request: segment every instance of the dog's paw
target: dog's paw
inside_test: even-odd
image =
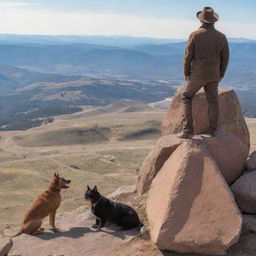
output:
[[[58,227],[54,227],[56,228],[52,228],[52,231],[55,233],[61,232],[61,229]]]
[[[100,230],[101,228],[98,226],[93,225],[90,229],[91,231],[96,232]]]
[[[44,233],[44,231],[40,229],[39,229],[35,231],[30,235],[34,235],[35,236],[40,235]]]

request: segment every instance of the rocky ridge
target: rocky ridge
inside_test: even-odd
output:
[[[208,127],[207,104],[204,93],[200,90],[193,101],[194,130],[196,135],[190,140],[177,139],[177,134],[182,128],[182,120],[183,106],[180,96],[180,88],[171,102],[169,110],[163,122],[163,134],[142,164],[137,181],[137,191],[139,195],[147,195],[146,209],[152,241],[162,250],[174,251],[182,253],[191,253],[217,255],[222,255],[226,253],[227,249],[238,242],[242,228],[242,216],[238,207],[246,209],[242,201],[250,200],[254,192],[251,188],[254,180],[250,182],[251,186],[247,190],[247,194],[241,190],[246,190],[246,186],[241,180],[246,180],[244,173],[248,164],[247,158],[249,153],[250,143],[250,135],[242,113],[238,99],[233,90],[221,88],[219,92],[219,109],[220,117],[217,136],[213,137],[204,135],[207,131]],[[254,174],[248,174],[247,184]],[[253,207],[252,200],[246,203],[250,205]],[[236,181],[231,192],[230,186]],[[247,213],[254,213],[251,208]],[[250,164],[254,161],[250,159]],[[241,191],[240,195],[237,190]]]

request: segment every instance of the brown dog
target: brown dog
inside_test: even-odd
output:
[[[49,222],[52,227],[54,232],[59,231],[55,225],[55,217],[56,211],[60,205],[61,201],[61,197],[60,193],[61,189],[65,189],[69,188],[67,184],[72,182],[61,177],[55,173],[53,178],[49,185],[48,189],[41,194],[30,206],[25,213],[23,222],[21,226],[21,230],[16,234],[9,237],[15,237],[20,235],[24,233],[29,234],[38,234],[39,230],[43,230],[41,227],[43,219],[49,215]]]

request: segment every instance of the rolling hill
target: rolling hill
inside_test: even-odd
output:
[[[52,122],[55,116],[77,112],[82,110],[82,106],[106,106],[118,102],[124,102],[129,101],[139,103],[147,103],[161,100],[166,98],[173,94],[176,89],[168,84],[160,82],[145,82],[133,80],[113,79],[82,78],[69,82],[61,82],[57,83],[49,82],[43,82],[35,83],[29,86],[19,89],[14,93],[0,97],[0,130],[22,130],[41,125],[43,123],[47,123]]]
[[[48,73],[44,73],[34,72],[19,68],[8,66],[3,66],[0,66],[0,89],[1,95],[5,95],[7,94],[14,93],[17,89],[22,88],[28,85],[39,82],[66,82],[73,81],[73,80],[81,78],[81,76],[71,76],[56,74]]]

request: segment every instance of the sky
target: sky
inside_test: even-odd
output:
[[[226,34],[228,37],[256,39],[256,0],[12,0],[8,1],[4,0],[0,0],[0,34],[32,34],[55,35],[125,35],[137,37],[147,37],[164,38],[183,39],[188,37],[190,33],[198,28],[200,24],[196,17],[196,13],[205,6],[212,6],[220,16],[220,20],[216,24],[216,28]]]

